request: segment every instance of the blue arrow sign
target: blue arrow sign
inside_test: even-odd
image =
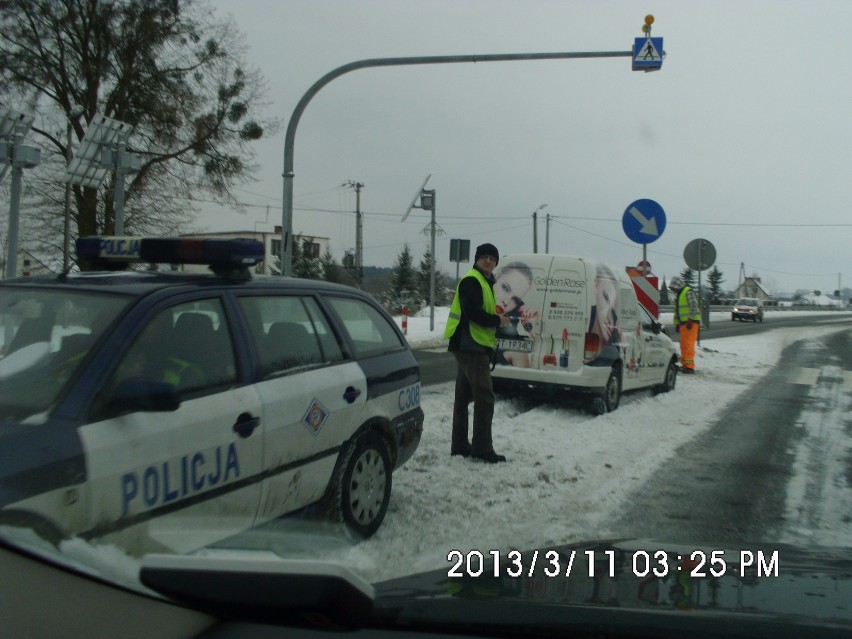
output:
[[[663,62],[663,37],[639,37],[635,38],[633,50],[633,70],[645,70],[660,69]]]
[[[655,201],[648,199],[640,199],[631,203],[624,212],[622,220],[622,225],[626,235],[631,240],[640,244],[648,244],[657,240],[662,234],[666,225],[666,217],[663,208]]]

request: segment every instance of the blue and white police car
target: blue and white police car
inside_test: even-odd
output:
[[[254,240],[203,240],[97,237],[77,240],[78,257],[100,269],[54,277],[30,277],[0,282],[0,525],[30,528],[55,543],[70,536],[116,545],[137,554],[152,550],[189,551],[315,503],[361,538],[377,531],[388,509],[393,471],[411,457],[419,443],[423,425],[419,366],[397,325],[369,295],[347,286],[291,278],[252,276],[249,269],[264,258],[262,244]],[[209,264],[212,273],[196,274],[119,268],[132,262]]]

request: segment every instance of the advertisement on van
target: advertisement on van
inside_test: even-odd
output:
[[[588,264],[578,259],[553,261],[549,256],[535,256],[526,260],[510,260],[496,272],[495,294],[498,310],[509,317],[511,323],[497,332],[497,365],[558,371],[574,370],[602,359],[609,363],[619,358],[618,348],[625,348],[624,331],[635,329],[638,318],[629,304],[622,301],[621,289],[629,285],[616,275],[611,268],[603,264]]]

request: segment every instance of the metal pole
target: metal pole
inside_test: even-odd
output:
[[[356,183],[356,270],[358,283],[361,284],[363,276],[363,248],[362,225],[362,215],[360,207],[360,190],[363,185],[360,183]]]
[[[9,216],[8,241],[6,267],[6,279],[16,278],[17,273],[18,247],[20,208],[20,199],[21,195],[23,167],[18,165],[13,161],[12,165],[11,184],[11,194]]]
[[[292,114],[285,134],[283,178],[282,231],[281,267],[282,275],[290,275],[292,270],[292,249],[288,243],[292,233],[294,159],[295,134],[301,116],[308,104],[318,91],[333,80],[349,72],[371,67],[421,65],[430,64],[469,63],[511,61],[573,59],[623,57],[633,57],[633,51],[606,51],[604,52],[571,52],[469,55],[447,56],[432,56],[368,59],[345,64],[324,75],[309,88],[297,104]]]
[[[119,144],[115,152],[115,185],[114,198],[115,220],[115,235],[120,236],[124,234],[124,210],[125,196],[124,173],[122,169],[124,156],[124,151],[123,144]]]
[[[550,215],[549,212],[546,216],[546,226],[545,249],[545,253],[549,255],[549,239],[550,219]]]
[[[538,209],[532,213],[533,223],[533,253],[537,253],[537,213]]]
[[[435,254],[436,222],[436,192],[433,188],[432,193],[431,220],[431,248],[430,271],[430,331],[434,331],[435,305],[435,284],[436,280],[435,271],[435,265],[436,261]]]
[[[65,188],[64,218],[64,236],[63,259],[63,273],[68,273],[70,266],[70,220],[71,198],[71,185],[70,181],[66,181]],[[72,126],[71,121],[69,118],[66,129],[66,168],[70,165],[72,158],[71,146],[72,138]]]

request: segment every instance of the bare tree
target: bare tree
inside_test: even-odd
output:
[[[232,189],[251,180],[254,157],[249,145],[278,124],[273,120],[260,120],[256,113],[263,107],[264,84],[260,73],[243,65],[244,47],[233,23],[215,20],[209,7],[196,0],[0,0],[0,101],[10,107],[37,113],[31,136],[42,146],[42,165],[28,174],[28,192],[40,214],[37,225],[48,245],[62,219],[64,186],[59,178],[65,167],[66,125],[70,121],[76,146],[96,113],[134,126],[128,149],[142,157],[142,166],[126,187],[125,228],[129,233],[174,232],[190,223],[195,212],[192,201],[207,194],[218,201],[237,205]],[[72,214],[79,236],[114,232],[113,175],[99,189],[74,187]],[[82,115],[75,115],[76,106],[82,107]]]

